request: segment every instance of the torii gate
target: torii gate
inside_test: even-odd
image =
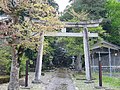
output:
[[[64,22],[65,25],[64,28],[70,27],[72,28],[76,27],[83,28],[83,32],[79,33],[75,33],[59,32],[60,33],[54,32],[49,32],[41,35],[41,44],[40,44],[38,53],[40,53],[40,55],[38,55],[36,65],[35,74],[35,78],[33,82],[34,83],[40,83],[41,81],[40,79],[41,75],[42,65],[43,49],[44,36],[61,36],[76,37],[83,37],[84,49],[85,64],[86,78],[87,81],[91,81],[91,75],[90,64],[90,60],[89,45],[88,38],[91,37],[98,37],[98,33],[89,33],[88,31],[88,27],[98,27],[99,25],[102,21],[102,19],[98,19],[100,20],[95,20],[80,22],[77,23],[73,22]]]

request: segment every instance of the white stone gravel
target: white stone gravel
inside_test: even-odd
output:
[[[7,90],[8,83],[7,85],[7,83],[5,84],[0,84],[0,90]]]

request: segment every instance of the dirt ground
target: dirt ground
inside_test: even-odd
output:
[[[29,85],[26,89],[23,85],[24,83],[24,79],[23,77],[20,81],[20,90],[115,90],[120,90],[120,89],[105,88],[105,89],[104,88],[100,89],[97,89],[94,87],[98,86],[98,81],[94,80],[93,79],[94,83],[92,83],[86,84],[85,81],[85,75],[80,75],[78,74],[77,76],[73,76],[75,72],[74,70],[70,71],[72,70],[65,68],[57,68],[57,69],[49,71],[43,72],[44,74],[44,76],[41,76],[41,83],[37,84],[33,84],[32,82],[34,79],[34,72],[29,72],[29,81],[28,85]],[[4,84],[1,84],[0,86],[0,90],[7,90],[8,83]],[[108,86],[109,88],[109,85]]]
[[[33,72],[29,72],[29,84],[27,85],[30,85],[26,88],[24,88],[24,78],[20,80],[20,90],[76,90],[72,80],[68,71],[66,68],[59,68],[61,69],[57,69],[53,71],[51,71],[43,72],[46,74],[43,76],[41,76],[41,83],[39,84],[35,84],[31,83],[34,79],[34,74]],[[0,86],[0,90],[7,90],[8,83],[4,84],[1,84]]]

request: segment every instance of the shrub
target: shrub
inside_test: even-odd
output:
[[[0,76],[0,84],[1,84],[9,82],[10,77],[8,76]]]

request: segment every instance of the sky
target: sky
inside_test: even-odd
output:
[[[59,11],[61,12],[65,9],[68,4],[69,6],[69,0],[54,0],[58,3],[59,7]]]

